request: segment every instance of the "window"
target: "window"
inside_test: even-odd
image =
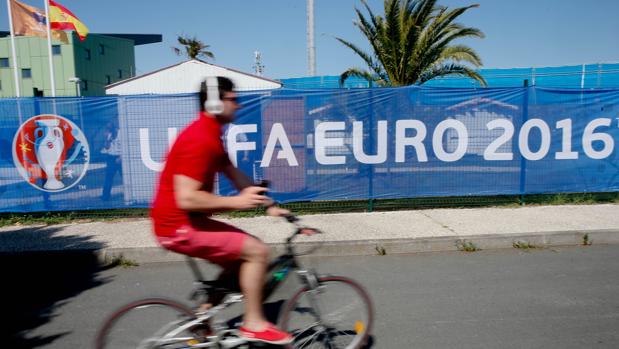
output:
[[[8,68],[9,66],[9,59],[7,58],[0,58],[0,68]]]
[[[0,79],[0,92],[2,89],[2,82]]]
[[[32,77],[32,73],[30,68],[26,68],[28,69],[22,69],[22,78],[27,79],[31,78]]]
[[[111,82],[111,76],[109,75],[104,76],[106,77],[106,83],[107,85],[111,84],[112,80]]]
[[[52,45],[52,54],[55,55],[61,55],[61,46],[59,45]]]
[[[91,60],[91,50],[89,49],[85,49],[85,56],[86,60]]]
[[[122,69],[118,69],[118,78],[121,79],[122,79]]]
[[[100,44],[99,47],[99,52],[101,55],[105,55],[105,46],[102,44]]]
[[[86,80],[81,80],[81,90],[84,91],[88,91],[88,81]]]

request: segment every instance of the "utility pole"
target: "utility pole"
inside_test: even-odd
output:
[[[309,76],[316,76],[315,48],[314,27],[314,0],[307,0],[307,34],[308,56],[308,64]]]
[[[262,63],[261,58],[261,54],[258,50],[254,52],[255,60],[254,67],[253,65],[255,75],[260,76],[262,76],[263,75],[265,66]]]

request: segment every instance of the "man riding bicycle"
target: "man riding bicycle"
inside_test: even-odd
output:
[[[231,210],[240,210],[266,206],[270,216],[283,216],[290,212],[274,205],[272,200],[265,196],[266,188],[253,185],[251,180],[231,163],[222,143],[222,127],[234,120],[236,111],[240,108],[232,81],[223,77],[211,77],[202,82],[199,95],[200,111],[198,117],[180,133],[167,155],[165,166],[161,174],[151,212],[156,238],[163,247],[174,252],[205,259],[222,267],[221,279],[238,276],[239,285],[245,300],[245,311],[239,335],[249,341],[256,341],[274,344],[286,344],[292,342],[292,336],[277,328],[266,320],[262,308],[262,291],[269,258],[269,249],[263,242],[235,227],[211,218],[213,213]],[[238,189],[239,194],[234,196],[220,196],[213,193],[215,175],[222,171]]]

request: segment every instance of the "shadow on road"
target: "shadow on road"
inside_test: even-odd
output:
[[[71,298],[86,290],[99,286],[106,281],[99,278],[100,267],[95,251],[105,246],[88,237],[76,236],[54,236],[62,227],[48,227],[26,228],[16,231],[0,232],[0,293],[3,302],[2,315],[4,324],[0,328],[0,336],[3,348],[36,348],[50,343],[71,332],[36,335],[33,331],[51,321],[57,314],[58,309],[69,302]],[[44,246],[54,247],[55,252],[44,252]],[[75,249],[86,247],[89,251]]]

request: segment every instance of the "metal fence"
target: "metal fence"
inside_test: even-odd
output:
[[[582,89],[595,88],[619,88],[619,63],[597,63],[591,64],[550,67],[509,68],[501,69],[479,69],[479,74],[486,80],[488,87],[522,87],[525,81],[531,86],[558,88],[578,88]],[[304,89],[315,88],[340,88],[339,76],[317,76],[309,77],[282,79],[283,87]],[[449,76],[434,79],[425,83],[424,87],[438,87],[451,88],[455,87],[466,88],[481,87],[478,81],[472,79],[456,76]],[[342,87],[349,88],[366,88],[370,85],[366,80],[359,78],[349,78]]]

